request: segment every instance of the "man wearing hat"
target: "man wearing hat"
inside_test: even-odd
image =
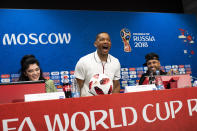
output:
[[[152,76],[156,75],[156,71],[158,70],[160,71],[160,75],[167,75],[167,73],[162,71],[160,68],[161,65],[160,64],[159,56],[155,53],[151,52],[153,53],[150,53],[145,56],[146,61],[147,62],[142,65],[149,67],[148,68],[148,69],[146,73],[142,74],[142,75],[139,81],[139,85],[143,85],[143,83],[145,80],[146,76],[152,77],[151,78],[152,80],[156,79],[153,77]]]

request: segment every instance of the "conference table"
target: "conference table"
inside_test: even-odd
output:
[[[197,87],[189,87],[187,88],[183,88],[159,90],[137,92],[121,93],[106,95],[94,96],[75,98],[71,98],[52,100],[47,100],[31,102],[20,102],[14,103],[0,104],[0,130],[5,131],[12,130],[27,131],[31,130],[32,131],[46,131],[44,130],[53,131],[58,130],[62,131],[67,130],[96,130],[103,131],[101,130],[128,131],[134,130],[169,131],[176,131],[174,130],[183,131],[197,131]]]

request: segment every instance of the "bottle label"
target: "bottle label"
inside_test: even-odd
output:
[[[71,91],[71,86],[69,85],[63,85],[63,90],[64,92]]]

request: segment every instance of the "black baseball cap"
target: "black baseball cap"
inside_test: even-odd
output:
[[[150,52],[152,53],[148,53],[145,57],[146,61],[146,63],[142,64],[145,66],[147,66],[147,63],[149,60],[159,60],[159,58],[158,54],[157,54],[153,52]]]

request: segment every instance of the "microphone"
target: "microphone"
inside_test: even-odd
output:
[[[154,71],[150,71],[149,78],[149,84],[155,84],[155,78],[153,72]]]

